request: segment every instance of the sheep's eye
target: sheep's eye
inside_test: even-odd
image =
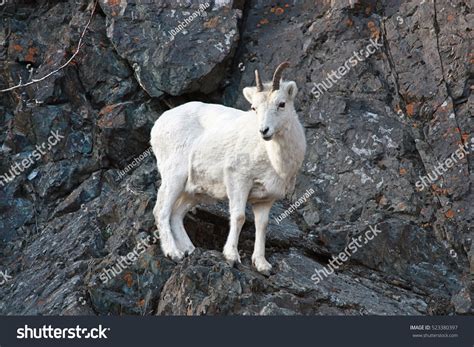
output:
[[[252,106],[251,109],[252,111],[256,111],[256,108]]]
[[[278,107],[280,108],[284,108],[285,106],[285,102],[280,102],[282,103],[279,103]]]

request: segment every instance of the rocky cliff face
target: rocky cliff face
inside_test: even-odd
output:
[[[237,1],[99,0],[78,54],[68,66],[41,82],[0,94],[0,271],[5,275],[0,284],[0,314],[194,314],[231,314],[272,315],[276,314],[367,315],[472,314],[474,255],[473,155],[455,155],[460,145],[466,152],[473,151],[473,25],[472,2],[459,0],[397,1],[359,0],[352,8],[348,1]],[[276,65],[286,59],[292,64],[285,77],[296,81],[299,88],[297,103],[300,118],[306,129],[308,152],[292,198],[273,207],[268,234],[267,255],[274,268],[270,276],[262,276],[250,267],[254,234],[250,212],[240,239],[242,264],[231,268],[220,254],[229,228],[225,204],[199,207],[186,218],[186,227],[198,250],[178,264],[163,257],[156,241],[152,211],[160,181],[154,159],[147,151],[151,126],[163,111],[187,101],[199,100],[248,109],[240,90],[254,83],[254,68],[269,80]],[[88,0],[6,1],[0,8],[0,90],[44,76],[66,62],[74,52],[95,5]],[[330,275],[320,279],[315,272],[334,269],[332,258],[344,250],[355,236],[364,235],[371,225],[381,231],[374,239],[364,244]],[[279,223],[275,219],[310,188],[315,192]],[[58,134],[56,143],[38,154],[38,145],[47,144],[52,132]]]

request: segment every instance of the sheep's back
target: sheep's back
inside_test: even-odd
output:
[[[192,150],[194,143],[199,141],[202,136],[206,133],[210,133],[226,127],[231,127],[232,122],[247,113],[242,111],[215,104],[207,104],[199,102],[190,102],[164,112],[154,125],[151,132],[151,146],[156,157],[159,171],[180,169],[187,170],[187,162]]]

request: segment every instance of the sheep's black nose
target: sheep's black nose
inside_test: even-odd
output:
[[[269,131],[269,127],[267,127],[265,128],[260,130],[260,132],[262,135],[266,135],[268,132]]]

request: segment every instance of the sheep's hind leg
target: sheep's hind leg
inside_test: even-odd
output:
[[[171,222],[172,232],[176,242],[178,249],[182,251],[186,255],[191,254],[195,249],[184,227],[183,220],[187,212],[195,205],[193,201],[187,198],[183,193],[178,200],[174,209],[171,216]]]
[[[235,262],[240,263],[240,257],[238,251],[238,243],[241,229],[245,221],[245,207],[249,191],[237,185],[231,185],[227,187],[227,192],[229,199],[230,223],[230,230],[223,252],[224,257],[233,265]]]
[[[184,186],[185,178],[184,181],[178,176],[174,176],[169,179],[162,177],[162,183],[157,195],[157,202],[154,211],[155,218],[159,232],[162,250],[165,256],[169,257],[175,261],[181,260],[184,256],[184,252],[178,249],[177,245],[172,233],[170,222],[173,206],[180,195]]]
[[[273,200],[272,202],[257,203],[253,205],[253,209],[255,220],[255,230],[256,228],[254,251],[252,257],[252,262],[257,271],[261,273],[269,275],[272,267],[270,263],[265,259],[265,241],[266,231],[268,223],[269,215],[270,210],[273,204]]]

